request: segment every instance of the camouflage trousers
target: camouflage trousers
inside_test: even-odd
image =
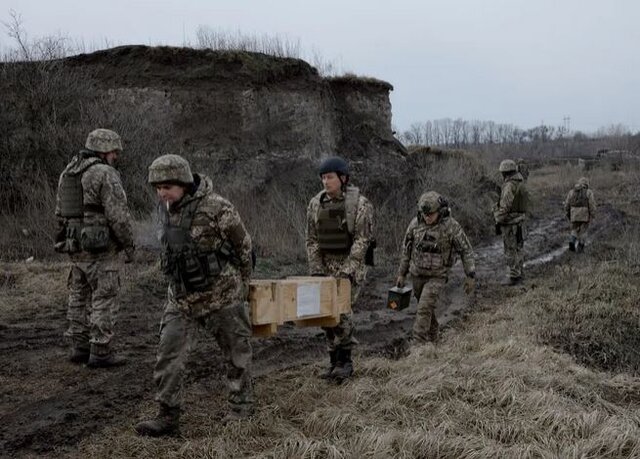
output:
[[[588,228],[589,222],[571,222],[571,239],[574,243],[576,242],[584,244],[584,234]]]
[[[515,224],[513,225],[505,225],[501,227],[502,231],[504,250],[507,266],[507,275],[511,278],[520,278],[523,274],[524,255],[523,248],[525,236],[525,229],[523,224]]]
[[[168,301],[161,321],[160,340],[154,372],[154,380],[157,386],[156,401],[171,407],[181,407],[183,400],[183,385],[186,366],[190,351],[196,346],[198,329],[203,329],[214,336],[221,350],[227,364],[226,382],[229,393],[228,400],[231,409],[239,413],[250,413],[253,408],[253,391],[250,370],[252,359],[252,351],[250,340],[252,331],[249,316],[248,306],[246,302],[232,305],[212,312],[205,316],[194,318],[178,309],[175,302]]]
[[[413,333],[412,337],[415,343],[420,344],[428,342],[436,342],[438,338],[439,325],[437,320],[435,308],[436,304],[444,289],[447,279],[443,277],[434,277],[412,276],[412,282],[414,295],[418,302],[416,316],[413,328]]]
[[[354,336],[355,330],[355,324],[353,320],[353,315],[351,314],[341,314],[340,321],[336,327],[322,327],[325,333],[328,351],[333,352],[339,349],[350,350],[359,343]],[[346,259],[346,256],[323,256],[323,269],[325,275],[330,276],[338,277]],[[353,308],[359,296],[361,286],[364,282],[368,271],[367,266],[363,265],[354,273],[354,277],[351,281],[351,302]]]
[[[108,348],[114,335],[114,331],[119,305],[118,295],[120,286],[119,262],[112,260],[101,260],[97,261],[75,262],[70,270],[67,282],[69,293],[67,315],[68,327],[64,335],[71,340],[73,346],[81,348],[88,348],[90,344],[99,347]]]

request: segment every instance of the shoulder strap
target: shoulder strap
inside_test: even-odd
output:
[[[360,195],[358,187],[349,186],[346,191],[345,202],[346,216],[348,232],[352,235],[354,234],[357,209]]]

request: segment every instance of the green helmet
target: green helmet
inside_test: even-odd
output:
[[[111,130],[99,128],[89,133],[85,145],[85,147],[89,150],[102,153],[106,153],[123,149],[122,145],[121,138],[117,133]]]
[[[179,155],[169,154],[156,158],[148,168],[148,183],[153,185],[165,182],[175,182],[183,184],[190,184],[194,181],[188,161]]]
[[[420,196],[418,203],[418,211],[424,215],[428,215],[438,211],[444,207],[448,206],[447,200],[438,193],[434,191],[428,191]]]
[[[517,165],[514,160],[509,159],[505,159],[500,163],[499,167],[499,171],[502,172],[516,172],[518,169]]]

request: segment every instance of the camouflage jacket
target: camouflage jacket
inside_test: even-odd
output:
[[[447,277],[449,270],[456,260],[456,254],[461,257],[465,273],[469,275],[475,272],[475,257],[472,246],[460,224],[452,217],[441,218],[434,225],[427,225],[424,220],[420,221],[414,216],[407,229],[404,238],[400,264],[398,270],[398,276],[405,276],[409,271],[414,276]]]
[[[578,207],[576,202],[576,198],[578,194],[582,187],[581,185],[577,185],[571,189],[567,195],[566,199],[563,204],[564,210],[568,217],[571,211],[571,207]],[[589,219],[591,220],[595,217],[596,207],[596,203],[592,189],[586,188],[586,193],[587,203],[586,207],[588,208]]]
[[[226,241],[230,242],[238,263],[228,262],[219,276],[215,277],[210,289],[204,292],[191,293],[179,299],[175,298],[176,286],[171,284],[169,288],[169,300],[175,302],[180,310],[197,317],[203,316],[227,306],[245,301],[248,293],[248,285],[252,271],[251,253],[252,247],[251,239],[235,207],[227,200],[213,191],[212,179],[202,175],[194,174],[196,189],[192,194],[186,194],[181,200],[169,207],[169,218],[172,225],[179,225],[186,206],[195,200],[199,200],[191,224],[190,235],[198,249],[204,252],[219,251]]]
[[[493,211],[495,222],[501,225],[512,225],[524,222],[526,216],[526,212],[515,209],[515,199],[520,193],[524,193],[524,187],[523,178],[520,173],[517,173],[507,178],[502,185],[501,194],[499,201],[494,207]]]
[[[352,235],[352,244],[348,255],[338,255],[325,253],[320,249],[318,241],[318,217],[321,200],[330,200],[326,193],[322,192],[310,200],[307,211],[306,245],[309,269],[310,274],[321,273],[334,276],[350,276],[357,285],[364,279],[366,273],[365,256],[369,246],[373,240],[374,209],[369,200],[360,194],[358,198],[355,213],[354,231]],[[344,195],[333,201],[345,200]]]
[[[75,156],[60,175],[59,186],[65,173],[69,172],[73,173],[85,170],[81,180],[83,191],[83,204],[89,208],[84,210],[84,223],[90,225],[105,225],[109,227],[111,242],[108,252],[99,254],[92,254],[85,252],[71,255],[72,259],[77,261],[101,259],[112,256],[120,250],[132,251],[134,247],[134,241],[131,216],[128,207],[126,194],[124,190],[119,172],[111,166],[102,162],[94,155],[87,151],[81,151],[79,155]],[[64,222],[60,214],[60,197],[59,193],[56,197],[56,207],[55,214],[59,219],[61,226]],[[101,207],[104,211],[98,211],[95,207]],[[89,163],[96,163],[89,167]]]

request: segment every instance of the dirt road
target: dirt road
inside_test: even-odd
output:
[[[149,402],[153,395],[152,375],[158,327],[164,295],[162,283],[151,280],[130,287],[123,297],[123,304],[118,327],[119,345],[129,362],[125,367],[109,370],[92,370],[69,363],[65,359],[67,350],[61,336],[65,323],[65,305],[60,303],[45,311],[29,308],[18,316],[4,317],[4,312],[0,310],[0,352],[2,356],[2,367],[0,371],[0,454],[7,457],[38,455],[62,455],[72,452],[78,442],[110,425],[132,425],[136,420],[140,404]],[[394,279],[395,266],[381,266],[373,269],[368,283],[356,307],[355,317],[360,344],[357,356],[382,355],[392,358],[400,353],[415,316],[415,299],[409,309],[399,312],[385,309],[386,294]],[[320,329],[300,329],[284,326],[276,337],[254,340],[255,374],[258,386],[262,377],[288,367],[317,362],[325,363],[324,339]],[[541,266],[564,254],[567,223],[558,216],[552,219],[532,221],[526,246],[526,256],[529,275],[523,288],[528,288]],[[222,362],[214,342],[204,336],[190,362],[187,383],[192,391],[201,390],[207,392],[222,390]],[[505,273],[501,242],[497,238],[477,248],[478,295],[499,294],[500,288],[496,286]],[[438,308],[439,321],[444,325],[460,316],[471,302],[462,292],[462,270],[459,263],[453,270],[446,294]],[[600,212],[615,221],[622,217],[618,212],[605,206]],[[602,218],[591,228],[592,237],[605,231]],[[317,372],[320,366],[309,366],[309,373]]]

